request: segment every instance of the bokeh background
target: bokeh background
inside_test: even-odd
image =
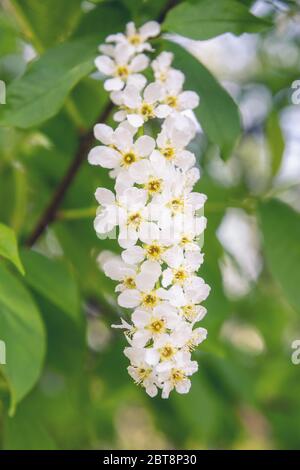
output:
[[[148,1],[0,0],[0,77],[7,85],[7,103],[0,106],[0,221],[16,233],[25,276],[16,254],[8,256],[2,249],[0,264],[0,338],[7,344],[7,364],[0,366],[0,444],[5,449],[197,449],[216,448],[239,449],[277,449],[300,448],[300,365],[292,364],[293,342],[300,339],[300,99],[295,81],[300,79],[300,6],[298,1],[243,1],[225,0],[227,11],[235,11],[237,3],[269,23],[268,27],[237,35],[228,32],[203,39],[199,22],[199,37],[172,36],[211,72],[237,104],[242,127],[233,145],[217,145],[232,117],[222,96],[209,96],[216,91],[206,83],[207,96],[201,96],[201,104],[213,99],[219,128],[207,135],[204,117],[193,145],[202,173],[197,189],[209,195],[206,210],[208,225],[205,237],[205,261],[201,274],[213,289],[206,303],[208,313],[203,323],[210,335],[194,354],[199,362],[199,372],[193,376],[191,392],[184,397],[172,392],[170,400],[150,399],[126,374],[127,361],[122,352],[126,342],[122,334],[109,326],[121,315],[129,316],[118,308],[113,285],[98,268],[97,256],[105,250],[118,251],[116,240],[97,240],[92,224],[95,211],[94,192],[97,186],[112,187],[106,171],[89,166],[84,155],[91,140],[89,130],[106,109],[108,99],[99,76],[91,65],[99,43],[111,32],[121,31],[130,18],[140,24],[150,19],[161,18],[178,2]],[[34,232],[70,166],[81,151],[81,158],[74,176],[45,230],[33,238]],[[195,88],[205,85],[205,77],[198,76],[196,60],[191,60],[184,73],[193,75]],[[202,0],[189,2],[205,13]],[[215,16],[223,0],[215,3]],[[174,26],[167,33],[182,32]],[[166,41],[164,48],[176,47]]]

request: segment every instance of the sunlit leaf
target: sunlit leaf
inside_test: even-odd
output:
[[[6,343],[6,364],[1,366],[1,371],[8,383],[11,395],[10,413],[13,414],[17,405],[32,388],[40,376],[45,350],[45,338],[44,329],[39,312],[30,295],[23,285],[13,275],[9,273],[4,266],[0,265],[0,331],[1,339]]]
[[[219,35],[228,32],[238,35],[246,32],[251,33],[256,33],[264,30],[271,26],[269,22],[251,14],[246,6],[235,0],[217,0],[213,1],[207,0],[198,0],[194,3],[184,2],[171,10],[168,14],[162,27],[169,32],[176,33],[197,40],[205,40]]]
[[[14,231],[9,227],[5,225],[0,223],[0,256],[1,256],[11,261],[18,269],[24,275],[24,268],[22,264],[19,256],[16,237]]]

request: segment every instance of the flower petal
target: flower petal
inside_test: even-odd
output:
[[[96,124],[94,127],[94,134],[97,140],[101,141],[104,145],[109,145],[112,143],[113,129],[109,126],[105,124]]]
[[[147,135],[143,135],[137,139],[134,145],[134,147],[139,156],[144,157],[148,156],[154,150],[155,146],[155,140],[151,137]]]
[[[115,68],[115,64],[113,60],[110,57],[102,55],[100,56],[98,56],[95,60],[95,65],[99,71],[106,75],[113,75]]]
[[[118,298],[118,303],[121,307],[128,308],[134,308],[138,306],[140,304],[141,300],[141,295],[139,291],[135,289],[127,289],[120,294]]]
[[[115,150],[111,148],[104,146],[96,146],[89,152],[88,156],[88,160],[90,164],[95,165],[99,165],[105,168],[109,168],[110,169],[115,167],[119,164],[120,158],[120,154]]]

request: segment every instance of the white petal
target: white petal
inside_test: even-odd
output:
[[[116,122],[121,122],[126,119],[127,115],[125,111],[121,110],[114,113],[113,117]]]
[[[105,124],[96,124],[94,127],[94,133],[95,137],[105,145],[109,145],[112,143],[113,129],[109,126]]]
[[[183,255],[183,249],[180,247],[175,245],[167,250],[163,253],[162,258],[171,268],[178,268],[182,263],[184,258]]]
[[[191,387],[191,381],[188,379],[184,379],[177,383],[175,387],[177,392],[181,394],[185,394],[188,393]]]
[[[147,81],[144,75],[137,73],[135,73],[128,76],[127,81],[128,86],[133,86],[139,90],[140,92],[145,86]]]
[[[147,394],[152,398],[156,396],[158,392],[157,387],[152,383],[148,385],[145,384],[145,389]]]
[[[162,285],[163,287],[167,287],[172,283],[173,279],[173,274],[171,269],[169,268],[167,268],[167,269],[163,271],[162,280]]]
[[[172,114],[172,109],[170,106],[162,104],[162,105],[157,106],[156,110],[155,108],[155,113],[156,117],[163,119],[167,117],[171,112]]]
[[[133,58],[130,64],[130,68],[131,72],[135,73],[140,72],[147,68],[149,64],[149,58],[144,54],[139,54]]]
[[[158,22],[154,21],[150,21],[146,23],[139,29],[140,34],[145,38],[147,39],[148,38],[157,36],[160,32],[160,26]]]
[[[127,85],[123,92],[123,96],[124,104],[130,108],[133,109],[138,108],[141,102],[141,99],[140,94],[138,89],[132,85]]]
[[[128,264],[137,264],[143,261],[145,257],[145,251],[142,247],[138,246],[133,246],[122,252],[122,259]]]
[[[95,60],[95,64],[98,70],[104,74],[107,75],[113,75],[115,69],[115,65],[114,61],[110,58],[102,55],[103,56],[98,56]]]
[[[155,146],[155,141],[152,137],[145,135],[143,135],[136,140],[134,147],[139,156],[144,157],[148,156],[154,150]]]
[[[145,269],[140,272],[136,277],[136,286],[142,291],[146,292],[151,291],[154,287],[159,277],[159,275],[156,270],[153,270],[153,271]],[[159,268],[160,270],[160,265]]]
[[[117,221],[116,214],[115,210],[105,210],[97,215],[94,221],[94,225],[95,231],[99,234],[105,234],[109,232],[117,225]]]
[[[162,95],[162,90],[161,85],[160,85],[157,83],[151,83],[145,88],[144,93],[144,99],[147,103],[151,104],[155,102],[160,100]]]
[[[124,86],[124,81],[117,77],[109,79],[107,79],[104,83],[104,89],[107,91],[117,91],[121,90]]]
[[[149,172],[151,168],[151,165],[149,161],[145,159],[142,159],[142,160],[135,162],[130,166],[129,170],[129,174],[133,181],[137,183],[138,184],[142,184],[146,183],[149,177]]]
[[[130,227],[123,227],[120,230],[118,238],[119,245],[123,248],[126,249],[136,244],[138,237],[137,231],[134,228]]]
[[[114,205],[115,203],[115,196],[113,192],[105,188],[98,187],[95,193],[95,197],[99,204],[105,206]]]
[[[88,156],[88,160],[90,164],[95,165],[99,165],[105,168],[109,168],[110,169],[115,167],[119,164],[120,158],[120,154],[115,150],[111,148],[103,146],[96,146],[89,152]]]
[[[114,145],[122,152],[128,152],[130,149],[132,145],[133,141],[133,137],[131,132],[123,126],[120,125],[115,131],[114,133],[113,140]]]
[[[159,362],[160,356],[158,351],[152,348],[148,348],[146,349],[145,358],[146,362],[150,365],[155,365]]]
[[[153,222],[143,222],[140,227],[139,232],[139,239],[143,242],[148,244],[159,239],[160,233],[159,228],[157,224]]]
[[[128,114],[127,117],[128,122],[134,127],[137,128],[141,127],[144,123],[144,121],[142,117],[140,115],[136,114]]]
[[[179,97],[179,104],[182,109],[192,109],[196,108],[199,104],[199,97],[196,92],[190,91],[185,91],[181,93]]]
[[[184,170],[188,170],[190,168],[194,165],[196,161],[195,156],[192,152],[185,150],[182,151],[177,153],[175,162],[177,166]]]
[[[127,65],[128,61],[134,50],[129,44],[125,43],[120,43],[116,45],[114,56],[116,61],[118,65]]]
[[[134,324],[139,328],[143,328],[148,325],[150,317],[149,314],[149,312],[138,308],[133,312],[132,317],[131,317]]]
[[[126,275],[130,276],[131,275],[135,275],[135,270],[129,269],[128,268],[120,258],[116,257],[117,258],[107,261],[103,266],[103,270],[106,276],[113,280],[118,281],[119,281],[123,280]]]
[[[121,307],[128,308],[133,308],[137,307],[140,303],[141,299],[141,295],[139,291],[135,289],[129,289],[131,290],[126,290],[119,295],[118,299],[118,303]]]

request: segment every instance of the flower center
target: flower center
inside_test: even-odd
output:
[[[138,227],[140,224],[142,220],[141,214],[139,212],[135,212],[137,213],[130,214],[128,218],[127,223],[128,225],[132,225],[136,227]]]
[[[156,244],[152,244],[147,246],[146,245],[146,250],[148,258],[156,260],[156,259],[160,258],[160,256],[163,250],[162,247]]]
[[[144,367],[140,367],[136,369],[137,374],[137,378],[135,381],[137,385],[141,385],[149,376],[151,373],[151,369],[149,368]]]
[[[188,236],[182,236],[180,243],[182,245],[188,244],[191,240],[190,239]]]
[[[164,72],[160,72],[159,77],[160,81],[165,82],[167,78],[167,74]]]
[[[145,185],[148,192],[152,194],[161,191],[162,187],[162,181],[159,179],[150,179],[146,185]]]
[[[136,285],[133,277],[126,277],[123,282],[124,286],[128,289],[135,289],[136,287]]]
[[[175,155],[175,151],[173,147],[167,147],[161,150],[161,151],[163,155],[167,160],[171,160],[173,159]]]
[[[137,159],[136,155],[132,152],[131,151],[124,154],[123,153],[122,160],[122,164],[125,166],[129,166],[133,163],[137,161]]]
[[[129,75],[129,71],[127,67],[125,66],[118,66],[116,71],[116,75],[121,78],[125,78]]]
[[[143,103],[140,111],[143,116],[147,119],[154,117],[154,112],[153,106],[147,103]]]
[[[150,329],[153,333],[159,333],[165,330],[165,322],[162,320],[156,320],[152,322],[149,327]]]
[[[165,100],[166,104],[170,106],[171,107],[176,108],[178,105],[178,101],[176,96],[167,96]]]
[[[181,381],[185,378],[185,375],[182,370],[178,369],[172,369],[171,376],[173,382],[176,383],[180,382]]]
[[[187,305],[183,307],[182,310],[183,315],[189,320],[193,320],[194,319],[196,315],[196,311],[193,305]]]
[[[152,308],[156,306],[158,302],[158,298],[156,294],[154,293],[147,293],[149,294],[145,294],[142,299],[142,305],[147,308]]]
[[[177,213],[182,211],[184,207],[184,201],[181,199],[179,198],[175,198],[171,200],[169,204],[171,207],[174,213]]]
[[[167,345],[160,349],[160,356],[162,360],[167,360],[171,358],[176,352],[176,349],[171,345]]]
[[[187,273],[182,269],[180,269],[176,271],[175,270],[174,277],[175,282],[182,283],[184,282],[187,277]]]
[[[135,46],[139,45],[141,43],[141,39],[140,35],[136,34],[134,34],[130,36],[129,39],[130,44],[134,45]]]

